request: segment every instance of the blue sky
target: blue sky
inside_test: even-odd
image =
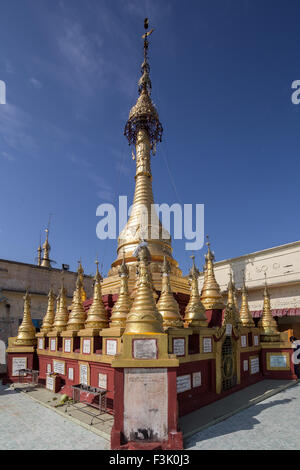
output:
[[[300,106],[291,103],[291,83],[300,78],[299,29],[300,5],[298,1],[254,0],[208,0],[204,1],[152,0],[84,0],[11,0],[1,3],[0,58],[0,79],[7,83],[7,105],[0,105],[0,153],[1,173],[0,196],[0,258],[33,263],[41,234],[47,225],[49,213],[53,213],[50,230],[51,256],[59,267],[66,262],[74,270],[80,257],[87,273],[94,272],[94,260],[97,252],[105,274],[116,255],[116,241],[99,241],[96,236],[96,207],[103,202],[116,202],[119,194],[133,196],[135,167],[123,131],[129,110],[137,98],[137,85],[142,57],[143,18],[148,16],[155,31],[151,38],[150,56],[153,100],[157,106],[164,129],[163,139],[152,162],[154,198],[157,203],[205,203],[205,232],[209,234],[217,260],[228,258],[294,241],[299,239],[299,169]],[[173,241],[174,254],[185,274],[190,264],[189,252],[184,252],[184,241]],[[197,264],[203,265],[204,249],[196,254]]]

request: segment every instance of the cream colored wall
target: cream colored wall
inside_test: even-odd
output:
[[[42,319],[46,313],[48,298],[47,296],[51,285],[56,295],[58,294],[61,283],[61,271],[56,269],[42,268],[38,266],[0,260],[0,340],[2,340],[7,344],[8,337],[12,336],[16,336],[18,330],[19,322],[23,315],[23,300],[24,292],[28,286],[31,297],[31,314],[33,319]],[[67,271],[63,271],[64,283],[67,293],[69,305],[71,302],[77,277],[77,273]],[[84,277],[84,285],[88,298],[92,296],[92,287],[93,279],[90,277]],[[2,296],[7,299],[1,300]]]

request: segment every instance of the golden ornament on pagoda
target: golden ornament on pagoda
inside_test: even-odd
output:
[[[61,288],[57,298],[56,305],[56,311],[51,331],[55,331],[59,333],[65,330],[68,322],[69,314],[67,306],[66,295],[66,290],[63,283],[63,278],[62,280]]]
[[[178,303],[174,297],[171,287],[170,282],[170,270],[171,272],[170,264],[164,255],[164,262],[162,268],[162,289],[160,297],[156,305],[159,312],[163,318],[163,328],[173,327],[178,328],[183,326],[183,322],[180,315],[179,307]]]
[[[120,289],[118,298],[116,302],[113,307],[110,320],[110,327],[125,327],[127,316],[129,312],[132,305],[132,301],[129,294],[128,286],[128,282],[129,272],[125,262],[125,257],[124,255],[122,264],[119,268],[120,284]]]
[[[30,309],[31,297],[27,289],[24,298],[24,306],[23,319],[21,325],[19,326],[17,338],[15,342],[16,345],[25,346],[33,346],[36,342],[36,336],[35,338],[36,330],[32,321]]]
[[[48,300],[47,311],[42,323],[41,330],[43,332],[47,332],[51,330],[52,328],[55,316],[55,309],[54,305],[55,301],[55,296],[53,291],[52,288],[51,288],[48,294]]]
[[[139,262],[138,267],[137,289],[133,304],[127,316],[125,333],[133,333],[137,334],[148,333],[164,333],[162,317],[157,309],[153,294],[153,289],[150,271],[149,269],[150,257],[150,253],[144,241],[139,249],[137,254]]]
[[[73,294],[73,298],[71,306],[71,310],[70,312],[66,330],[71,331],[78,331],[84,328],[87,315],[83,307],[82,298],[82,285],[80,268],[78,268],[78,273],[76,283],[76,288]]]
[[[204,282],[201,292],[201,300],[206,310],[215,309],[223,309],[225,305],[220,291],[220,288],[215,278],[214,269],[214,255],[210,249],[210,241],[207,242],[208,250],[205,256]]]
[[[255,324],[250,311],[248,301],[248,294],[245,282],[245,278],[244,276],[243,282],[241,304],[240,315],[239,313],[241,324],[246,327],[253,327],[256,325]]]
[[[189,303],[187,305],[185,311],[184,321],[186,326],[191,327],[196,327],[207,326],[207,318],[205,312],[205,308],[200,298],[199,290],[198,285],[199,272],[195,264],[195,258],[196,257],[192,256],[193,264],[189,275],[189,279],[191,291]]]
[[[264,295],[263,310],[261,318],[258,323],[258,327],[260,327],[261,331],[261,341],[266,342],[279,341],[280,335],[276,321],[272,315],[270,301],[270,295],[268,289],[266,278],[266,272],[265,274],[265,282]]]
[[[98,261],[96,261],[97,268],[96,269],[96,273],[94,279],[94,292],[92,305],[90,306],[85,323],[85,328],[101,329],[108,327],[108,316],[103,303],[102,299],[102,295],[101,284],[102,278],[99,272],[98,265]]]

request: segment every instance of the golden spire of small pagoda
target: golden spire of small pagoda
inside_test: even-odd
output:
[[[236,306],[235,290],[232,278],[232,274],[231,270],[229,274],[230,278],[228,285],[227,298],[227,302],[225,310],[225,316],[224,314],[223,324],[226,323],[232,322],[234,326],[237,326],[241,324],[241,322],[239,316],[239,312]]]
[[[27,289],[24,298],[23,296],[24,302],[24,306],[23,319],[21,325],[19,326],[17,338],[15,342],[16,345],[31,346],[36,343],[36,337],[35,339],[36,330],[33,324],[30,311],[31,297],[29,294]]]
[[[137,254],[139,260],[138,269],[137,291],[130,311],[127,316],[125,333],[143,334],[144,333],[164,333],[162,317],[158,311],[154,300],[151,276],[149,268],[150,260],[150,253],[146,245],[140,247]]]
[[[239,313],[240,320],[242,325],[246,327],[253,327],[256,325],[255,324],[250,311],[248,301],[248,294],[245,281],[245,274],[243,280],[243,285],[241,293],[242,293],[241,304],[240,315]]]
[[[94,290],[93,301],[88,311],[87,317],[85,323],[85,328],[90,328],[97,329],[108,328],[108,316],[102,300],[102,291],[101,286],[102,278],[99,272],[98,264],[100,263],[96,259],[96,273],[94,279]]]
[[[84,270],[82,266],[81,260],[80,258],[78,269],[78,273],[80,277],[82,287],[81,288],[81,299],[83,303],[85,301],[87,297],[86,292],[84,288]]]
[[[224,304],[223,299],[220,290],[220,288],[215,278],[214,269],[214,254],[211,252],[210,247],[209,237],[207,235],[207,240],[206,244],[208,248],[207,254],[205,256],[205,260],[204,281],[203,286],[201,292],[201,300],[206,310],[215,309],[224,309]]]
[[[66,329],[72,331],[78,331],[85,328],[85,323],[87,315],[84,310],[82,300],[82,291],[81,270],[80,268],[81,264],[79,261],[79,265],[77,273],[76,288],[73,294],[73,298],[71,306],[71,309]]]
[[[48,300],[47,311],[42,323],[41,330],[43,332],[47,332],[51,330],[52,329],[55,316],[55,305],[54,307],[55,300],[55,296],[53,291],[51,287],[50,290],[48,294]]]
[[[129,294],[128,287],[128,283],[129,271],[127,266],[125,262],[125,254],[123,254],[123,260],[121,266],[119,267],[120,285],[120,289],[118,298],[116,302],[113,307],[111,316],[110,321],[110,327],[120,327],[125,328],[126,324],[126,320],[129,312],[132,305],[132,301]]]
[[[280,334],[278,328],[276,321],[272,315],[270,301],[270,295],[268,289],[266,278],[266,273],[264,273],[265,277],[264,299],[263,306],[263,310],[261,318],[258,323],[258,325],[261,329],[261,336],[263,341],[279,341]]]
[[[160,297],[156,305],[159,312],[163,318],[163,328],[173,327],[177,328],[179,327],[183,327],[183,322],[180,315],[179,307],[178,303],[174,297],[171,287],[170,280],[170,270],[171,272],[170,264],[165,255],[164,260],[162,267],[162,289]]]
[[[41,262],[41,266],[50,268],[51,267],[51,263],[49,255],[50,255],[50,250],[51,248],[48,239],[49,232],[49,228],[47,227],[45,231],[46,233],[46,239],[43,245],[43,257]]]
[[[190,327],[194,327],[207,326],[207,318],[205,312],[205,308],[200,298],[198,284],[199,272],[195,264],[195,255],[191,256],[193,263],[189,276],[189,280],[191,288],[190,300],[186,307],[185,312],[184,321],[186,326]]]
[[[57,297],[56,306],[56,311],[51,331],[61,332],[65,330],[68,322],[69,314],[67,307],[66,292],[66,290],[64,286],[64,281],[62,277],[62,279],[61,286],[59,294]]]

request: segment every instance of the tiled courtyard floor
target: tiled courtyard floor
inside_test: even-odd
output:
[[[280,392],[275,395],[193,435],[185,440],[185,449],[198,450],[227,450],[234,449],[239,450],[262,449],[300,449],[300,382]],[[109,449],[109,441],[76,423],[71,421],[69,417],[60,414],[31,399],[28,394],[11,390],[9,386],[0,384],[0,449],[21,450],[25,449],[66,450],[100,450]],[[77,419],[82,419],[79,415],[77,410]],[[38,392],[41,397],[44,392]],[[235,394],[231,394],[233,400]]]
[[[186,440],[185,445],[186,449],[205,450],[253,450],[257,449],[262,450],[282,450],[280,449],[293,450],[300,449],[300,382],[293,386],[265,400],[238,413],[233,416],[198,433]]]

